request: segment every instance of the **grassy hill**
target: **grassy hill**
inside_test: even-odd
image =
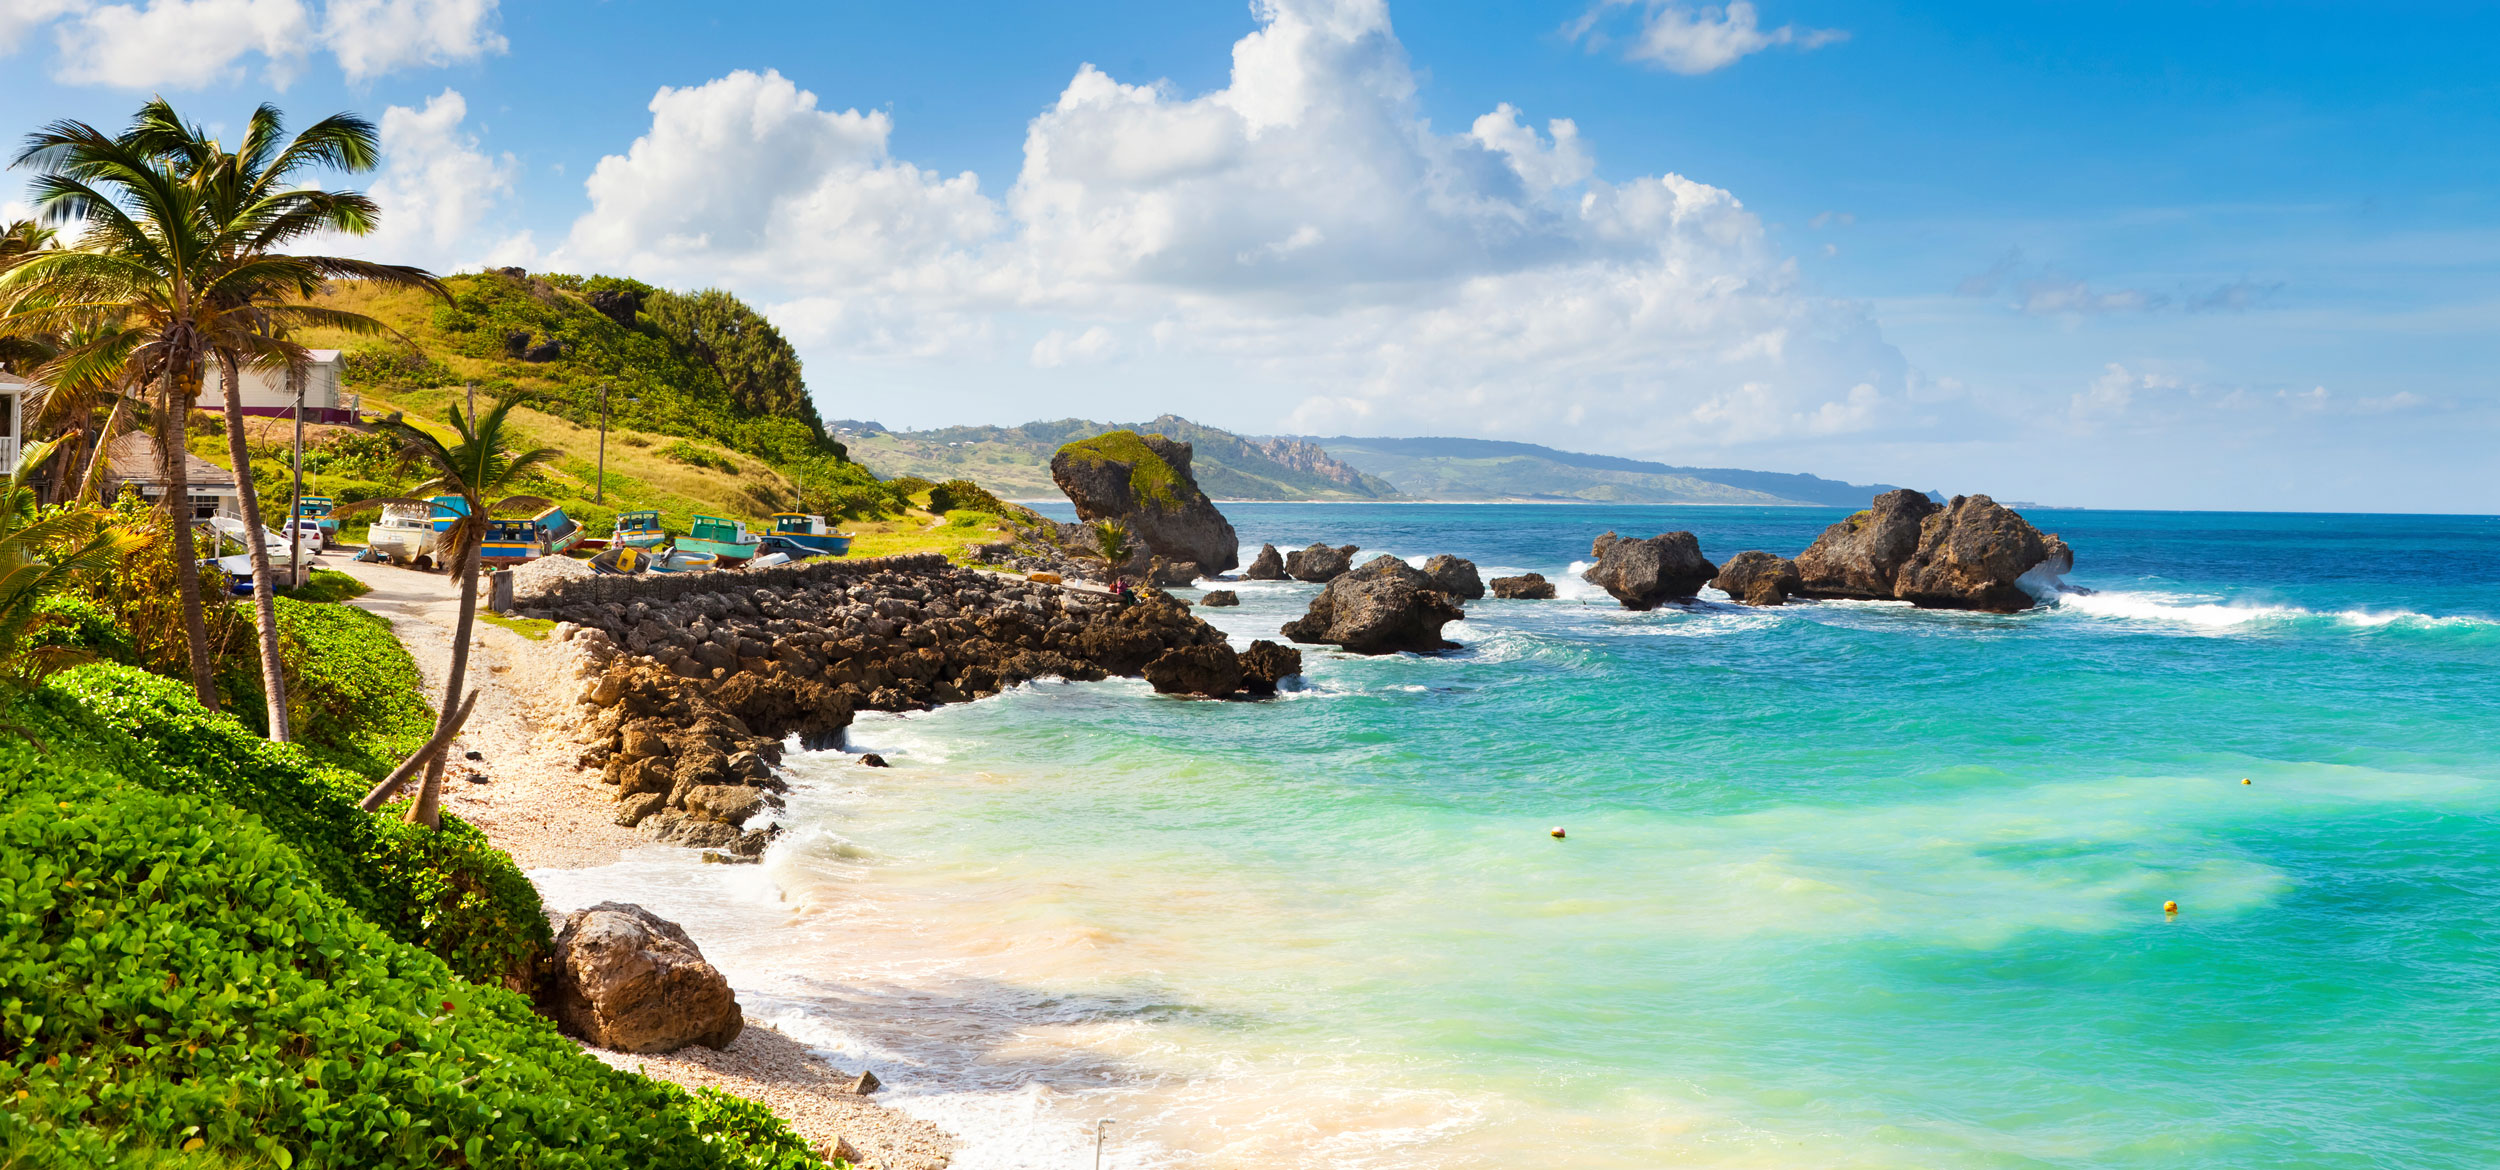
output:
[[[1450,500],[1539,499],[1629,503],[1804,504],[1858,508],[1895,484],[1860,485],[1801,474],[1677,466],[1610,456],[1569,452],[1529,443],[1461,438],[1368,438],[1338,437],[1308,439],[1342,462],[1394,483],[1411,497]]]
[[[903,432],[890,431],[871,423],[836,423],[854,456],[881,475],[914,475],[934,480],[960,476],[973,479],[1010,499],[1057,499],[1061,494],[1049,475],[1049,460],[1062,444],[1118,430],[1157,433],[1193,444],[1192,472],[1202,489],[1217,500],[1333,500],[1394,498],[1399,492],[1391,484],[1333,460],[1315,446],[1295,440],[1254,440],[1167,414],[1143,423],[1111,424],[1075,419],[1030,423],[1016,427],[974,426]]]

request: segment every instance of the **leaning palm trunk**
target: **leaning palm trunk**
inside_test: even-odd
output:
[[[113,441],[120,436],[127,419],[129,397],[118,398],[95,437],[85,471],[80,477],[71,502],[85,504],[98,503],[105,474],[109,469],[109,449]]]
[[[166,386],[158,438],[158,455],[164,464],[166,506],[171,523],[178,594],[183,617],[195,692],[201,704],[214,712],[218,706],[193,529],[195,521],[189,497],[187,458],[187,417],[190,398],[182,393],[181,371],[169,365],[165,375]]]
[[[460,707],[477,607],[477,580],[485,520],[481,509],[475,509],[454,528],[459,535],[453,560],[460,583],[460,603],[438,723],[453,719]],[[442,779],[450,752],[447,745],[427,762],[423,784],[407,815],[407,821],[439,829]]]
[[[255,529],[261,528],[259,501],[250,465],[244,426],[238,363],[230,352],[217,355],[224,384],[223,402],[230,455],[234,466],[253,577],[255,623],[259,641],[262,680],[267,704],[268,738],[281,742],[291,741],[288,700],[282,665],[275,607],[274,576],[266,542]]]

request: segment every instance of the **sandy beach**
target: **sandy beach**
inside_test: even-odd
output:
[[[590,868],[612,863],[628,850],[653,845],[646,834],[614,824],[614,806],[595,772],[576,768],[574,746],[563,730],[582,680],[579,654],[566,643],[533,640],[481,620],[475,627],[468,678],[482,694],[455,748],[455,767],[446,773],[444,808],[483,830],[525,870]],[[750,1022],[737,1041],[723,1051],[694,1047],[663,1056],[617,1053],[586,1045],[583,1049],[605,1062],[689,1087],[711,1087],[763,1102],[818,1148],[882,1170],[931,1170],[946,1165],[954,1140],[935,1126],[848,1091],[852,1078],[795,1040],[763,1024]],[[388,619],[425,678],[429,698],[440,696],[458,610],[457,586],[444,575],[350,561],[337,553],[321,558],[322,567],[350,573],[372,589],[352,603]],[[471,771],[486,777],[484,784],[465,781]]]

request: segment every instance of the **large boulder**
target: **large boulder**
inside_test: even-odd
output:
[[[2072,553],[2061,540],[2042,534],[2018,514],[1983,495],[1957,496],[1922,522],[1917,550],[1897,575],[1893,595],[1920,607],[2015,612],[2032,607],[2037,593],[2054,589],[2054,579],[2072,568]]]
[[[1202,573],[1220,573],[1237,567],[1239,544],[1236,532],[1199,487],[1190,473],[1192,446],[1157,435],[1140,435],[1132,431],[1118,431],[1063,445],[1052,459],[1052,478],[1072,501],[1082,522],[1113,520],[1125,524],[1152,553],[1173,562],[1193,562]]]
[[[1178,647],[1166,651],[1143,667],[1142,674],[1157,693],[1184,694],[1223,698],[1242,688],[1243,670],[1236,653],[1228,645],[1217,643]]]
[[[1247,580],[1283,580],[1288,578],[1283,558],[1273,544],[1263,544],[1260,551],[1242,575]]]
[[[1495,577],[1490,583],[1491,595],[1498,599],[1554,599],[1557,595],[1556,586],[1538,573],[1528,573],[1523,575],[1507,577]]]
[[[1750,550],[1738,554],[1727,561],[1711,584],[1741,603],[1758,606],[1783,605],[1800,587],[1799,572],[1794,562],[1764,551]]]
[[[1285,572],[1290,578],[1313,583],[1326,583],[1349,571],[1358,546],[1350,545],[1331,547],[1317,542],[1306,548],[1289,554],[1285,557]]]
[[[1671,600],[1689,600],[1716,575],[1718,568],[1701,555],[1697,539],[1688,531],[1670,532],[1644,540],[1624,539],[1609,531],[1593,542],[1591,553],[1596,562],[1583,575],[1584,580],[1602,587],[1626,609],[1647,610]]]
[[[1941,507],[1922,493],[1901,488],[1876,497],[1872,506],[1828,527],[1795,561],[1800,578],[1799,596],[1815,598],[1893,599],[1899,573],[1921,547],[1921,524]]]
[[[1473,562],[1448,554],[1440,554],[1430,558],[1422,570],[1442,591],[1462,600],[1482,599],[1486,594],[1486,588]]]
[[[743,1030],[743,1015],[726,981],[680,927],[635,904],[605,902],[567,915],[554,943],[556,1019],[570,1031],[593,1045],[621,1052],[661,1054],[693,1044],[725,1049]]]
[[[1253,694],[1266,695],[1275,693],[1281,680],[1300,675],[1302,668],[1302,656],[1300,650],[1266,640],[1257,640],[1239,654],[1243,688]]]
[[[1234,607],[1240,604],[1238,593],[1231,590],[1211,590],[1204,593],[1196,604],[1201,607]]]
[[[1440,589],[1430,577],[1396,557],[1384,554],[1357,569],[1336,577],[1310,605],[1306,614],[1283,627],[1283,634],[1295,642],[1336,644],[1353,653],[1374,654],[1447,649],[1456,646],[1440,636],[1444,624],[1465,617],[1456,600]]]

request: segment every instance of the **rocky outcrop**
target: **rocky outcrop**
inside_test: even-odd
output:
[[[1117,431],[1061,446],[1051,462],[1053,479],[1074,504],[1082,522],[1113,520],[1124,523],[1153,554],[1174,562],[1192,562],[1204,573],[1225,573],[1238,565],[1238,536],[1191,476],[1191,445],[1160,436]]]
[[[620,325],[630,329],[635,326],[635,318],[641,308],[641,292],[629,287],[613,287],[593,291],[585,298],[591,307]]]
[[[1483,598],[1486,594],[1486,588],[1473,562],[1446,553],[1430,557],[1421,571],[1435,583],[1435,587],[1463,601]]]
[[[1647,610],[1672,600],[1689,600],[1716,575],[1718,568],[1701,555],[1697,539],[1688,531],[1669,532],[1646,540],[1622,539],[1610,530],[1593,542],[1591,554],[1596,563],[1583,573],[1583,579],[1604,589],[1626,609]]]
[[[1441,637],[1442,626],[1465,616],[1456,600],[1436,586],[1434,580],[1397,557],[1384,554],[1359,568],[1334,578],[1309,607],[1305,615],[1285,625],[1282,633],[1295,642],[1336,644],[1353,653],[1374,654],[1447,649],[1457,645]]]
[[[1263,544],[1260,551],[1242,575],[1247,580],[1287,580],[1287,573],[1283,559],[1274,544]]]
[[[1941,507],[1920,492],[1900,488],[1877,496],[1871,507],[1828,527],[1795,561],[1801,579],[1796,595],[1811,598],[1893,599],[1900,570],[1917,554],[1921,541],[1921,524]]]
[[[1722,565],[1718,577],[1709,583],[1743,604],[1758,606],[1775,606],[1784,604],[1800,587],[1799,572],[1794,562],[1764,551],[1750,550],[1735,555]]]
[[[1201,607],[1235,607],[1240,604],[1239,595],[1233,590],[1210,590],[1201,597],[1197,604]]]
[[[1205,574],[1195,562],[1177,562],[1158,557],[1151,559],[1146,576],[1148,582],[1154,585],[1168,588],[1189,586]]]
[[[1498,599],[1554,599],[1557,595],[1556,587],[1539,573],[1529,573],[1524,575],[1494,578],[1490,583],[1491,595]]]
[[[567,915],[555,939],[553,996],[556,1018],[568,1031],[595,1046],[628,1053],[665,1053],[694,1043],[717,1049],[727,1047],[743,1031],[743,1015],[728,984],[681,928],[637,905],[609,901]]]
[[[1285,572],[1293,579],[1314,583],[1326,583],[1349,571],[1358,546],[1350,545],[1333,547],[1315,543],[1302,550],[1288,554],[1285,559]]]
[[[1239,655],[1244,690],[1255,695],[1273,695],[1282,681],[1300,675],[1302,670],[1302,655],[1299,650],[1267,640],[1256,640]]]
[[[2015,612],[2035,604],[2034,591],[2054,588],[2054,578],[2072,569],[2072,553],[2060,539],[2042,534],[2018,514],[1984,495],[1958,496],[1922,521],[1917,550],[1899,571],[1892,595],[1920,607]],[[2035,589],[2025,589],[2026,576],[2033,579]]]
[[[1221,698],[1240,690],[1242,671],[1236,652],[1221,643],[1180,647],[1167,651],[1143,667],[1143,675],[1157,693],[1184,694]]]

